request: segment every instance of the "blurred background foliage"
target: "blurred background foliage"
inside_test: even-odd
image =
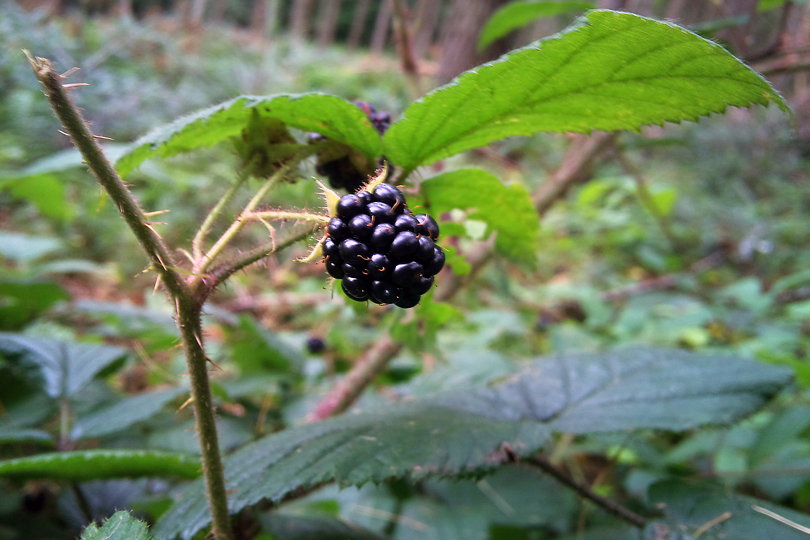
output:
[[[236,277],[213,298],[205,323],[212,357],[222,369],[214,372],[224,450],[299,421],[321,393],[381,334],[390,332],[408,345],[365,400],[381,400],[482,383],[509,374],[535,355],[635,343],[732,352],[792,367],[798,383],[764,411],[736,426],[675,435],[647,432],[612,436],[560,437],[551,454],[577,476],[607,493],[642,498],[647,486],[675,471],[712,480],[802,511],[810,512],[810,253],[809,249],[810,173],[810,4],[803,2],[697,2],[637,0],[598,3],[676,21],[716,39],[761,72],[785,95],[796,113],[792,120],[771,109],[735,110],[691,124],[661,126],[622,135],[587,177],[545,212],[533,271],[498,259],[481,271],[449,304],[428,303],[409,318],[396,311],[351,306],[330,289],[321,266],[292,263],[308,246],[297,246]],[[131,353],[99,374],[70,404],[73,424],[143,392],[182,387],[185,372],[167,302],[152,290],[154,276],[144,272],[145,259],[115,210],[70,151],[20,50],[51,58],[62,68],[80,67],[68,81],[91,83],[73,93],[96,132],[114,140],[104,146],[110,154],[152,127],[236,95],[320,91],[370,103],[396,117],[414,97],[470,67],[567,26],[575,13],[540,19],[479,52],[475,46],[481,26],[504,1],[407,1],[417,73],[401,69],[395,38],[392,1],[202,0],[42,1],[0,2],[0,330],[126,347]],[[612,528],[615,523],[566,498],[553,501],[554,511],[499,528],[491,489],[513,498],[544,491],[507,469],[473,495],[462,484],[430,481],[416,489],[395,485],[338,491],[330,487],[290,506],[342,517],[387,534],[395,528],[384,516],[404,512],[396,537],[414,536],[407,523],[467,523],[473,530],[488,527],[493,538],[560,538],[587,524]],[[183,395],[168,394],[151,416],[88,438],[61,433],[57,407],[26,374],[0,358],[0,435],[27,428],[46,434],[37,439],[0,438],[0,458],[26,455],[44,448],[138,448],[198,452]],[[0,482],[0,538],[69,538],[88,520],[127,506],[153,518],[166,508],[171,480],[90,481],[77,490],[56,482]],[[223,144],[195,154],[147,163],[127,179],[147,210],[171,209],[159,230],[172,245],[184,245],[233,177],[237,156]],[[475,165],[534,191],[557,168],[570,140],[567,136],[540,135],[500,142],[418,171],[417,182],[441,170]],[[267,204],[299,208],[320,206],[311,164],[299,182],[275,190]],[[456,246],[462,258],[475,242],[468,239]]]

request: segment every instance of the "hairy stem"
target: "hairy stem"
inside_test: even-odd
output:
[[[558,468],[544,457],[540,456],[535,456],[521,461],[536,467],[552,477],[562,484],[570,488],[584,498],[594,503],[609,513],[638,528],[644,528],[647,522],[646,518],[611,500],[596,494],[589,486],[580,483],[575,480],[566,473]]]
[[[159,236],[151,226],[138,203],[107,159],[78,109],[72,102],[63,87],[60,75],[54,70],[50,61],[43,58],[33,58],[26,52],[35,74],[44,88],[45,93],[56,115],[61,122],[91,171],[116,204],[120,212],[148,256],[153,266],[173,296],[184,295],[187,289],[181,277],[173,270],[175,266],[172,255]]]
[[[203,279],[204,274],[216,257],[220,254],[242,229],[246,223],[245,216],[253,211],[259,204],[269,191],[279,180],[285,176],[290,169],[290,165],[285,165],[277,170],[270,178],[268,178],[246,205],[238,217],[221,236],[204,256],[200,260],[196,262],[193,271],[195,275],[191,284],[192,288],[196,288]]]
[[[239,189],[245,183],[246,177],[241,174],[237,181],[233,183],[208,214],[195,235],[192,241],[192,253],[194,260],[201,260],[203,256],[203,245],[205,238],[217,217],[219,216],[226,205],[229,204]]]
[[[256,211],[247,213],[243,216],[245,220],[256,219],[281,220],[289,220],[313,222],[325,224],[330,221],[330,217],[325,215],[305,212],[285,211],[273,210],[267,211]]]
[[[209,273],[209,278],[202,282],[195,291],[195,296],[200,300],[205,298],[215,288],[233,274],[246,267],[307,237],[315,231],[319,227],[309,227],[293,234],[279,242],[269,242],[237,256],[236,259],[213,269]]]
[[[191,391],[203,466],[204,477],[213,526],[213,537],[217,540],[231,540],[232,534],[226,495],[223,464],[221,459],[212,397],[208,374],[207,359],[204,348],[200,316],[200,307],[188,306],[197,302],[186,301],[177,303],[177,324],[181,334],[189,371]]]
[[[92,172],[114,202],[160,276],[176,306],[176,322],[180,331],[191,378],[191,391],[198,430],[208,501],[213,523],[212,535],[217,540],[229,540],[233,538],[230,525],[222,464],[219,449],[207,370],[207,360],[203,347],[200,319],[201,303],[196,302],[175,266],[171,254],[159,236],[150,225],[138,203],[101,151],[81,114],[69,98],[59,76],[52,67],[50,61],[40,58],[35,59],[26,53],[36,75],[45,89],[46,94],[56,114]]]

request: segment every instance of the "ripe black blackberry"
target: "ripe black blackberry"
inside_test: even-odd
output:
[[[435,276],[445,264],[445,252],[435,244],[440,230],[434,219],[425,214],[414,215],[408,208],[404,197],[400,190],[390,184],[382,183],[370,189],[343,196],[337,204],[337,215],[332,218],[327,227],[327,235],[322,244],[327,272],[334,278],[340,280],[343,291],[351,298],[358,301],[370,300],[378,304],[394,304],[403,308],[413,307],[433,285]]]
[[[359,190],[366,182],[368,177],[383,162],[375,163],[362,154],[347,148],[341,153],[327,152],[318,156],[315,169],[318,174],[327,178],[332,187],[338,189],[345,189],[350,193]],[[390,113],[384,112],[377,112],[375,108],[367,102],[361,101],[352,102],[367,115],[378,132],[383,135],[391,123]],[[328,139],[322,135],[317,133],[311,133],[308,138],[310,143],[322,142]]]

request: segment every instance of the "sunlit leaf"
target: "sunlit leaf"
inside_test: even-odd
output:
[[[767,82],[720,46],[675,25],[627,13],[599,10],[590,12],[567,31],[508,54],[497,61],[470,70],[449,84],[432,92],[407,108],[402,119],[391,126],[384,136],[385,155],[395,164],[408,170],[503,138],[540,132],[573,132],[588,133],[594,130],[637,130],[646,125],[695,120],[706,115],[723,112],[729,106],[744,107],[774,103],[784,110],[789,110],[784,101]]]
[[[330,139],[347,144],[372,157],[379,156],[381,144],[380,137],[363,111],[351,103],[335,96],[311,93],[295,95],[242,96],[192,114],[156,129],[136,141],[117,161],[116,168],[124,177],[145,160],[154,157],[165,157],[216,144],[238,135],[247,126],[255,111],[261,116],[279,119],[289,127],[322,134]]]
[[[539,232],[539,218],[528,193],[522,185],[505,185],[496,177],[490,173],[480,169],[463,169],[435,176],[422,183],[421,188],[425,198],[425,203],[434,215],[438,216],[455,208],[469,210],[468,218],[486,223],[488,228],[487,234],[496,233],[495,245],[499,253],[513,260],[530,263],[534,260]]]

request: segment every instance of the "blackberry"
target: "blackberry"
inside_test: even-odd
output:
[[[384,163],[384,159],[376,161],[342,144],[331,142],[318,156],[315,169],[318,174],[327,178],[332,187],[338,189],[344,188],[350,193],[355,192],[363,186],[367,181],[368,176]],[[373,106],[367,102],[359,101],[352,102],[364,112],[380,135],[384,134],[391,123],[391,115],[386,112],[377,112]],[[310,144],[328,142],[328,138],[318,133],[310,133],[307,140]]]
[[[337,215],[330,220],[322,246],[328,274],[341,282],[341,287],[349,298],[359,301],[371,301],[380,305],[393,304],[406,309],[417,305],[421,296],[432,288],[435,276],[445,265],[445,252],[435,244],[439,234],[438,224],[427,214],[414,215],[408,208],[404,197],[400,190],[390,184],[382,183],[372,188],[343,196],[337,204]]]

